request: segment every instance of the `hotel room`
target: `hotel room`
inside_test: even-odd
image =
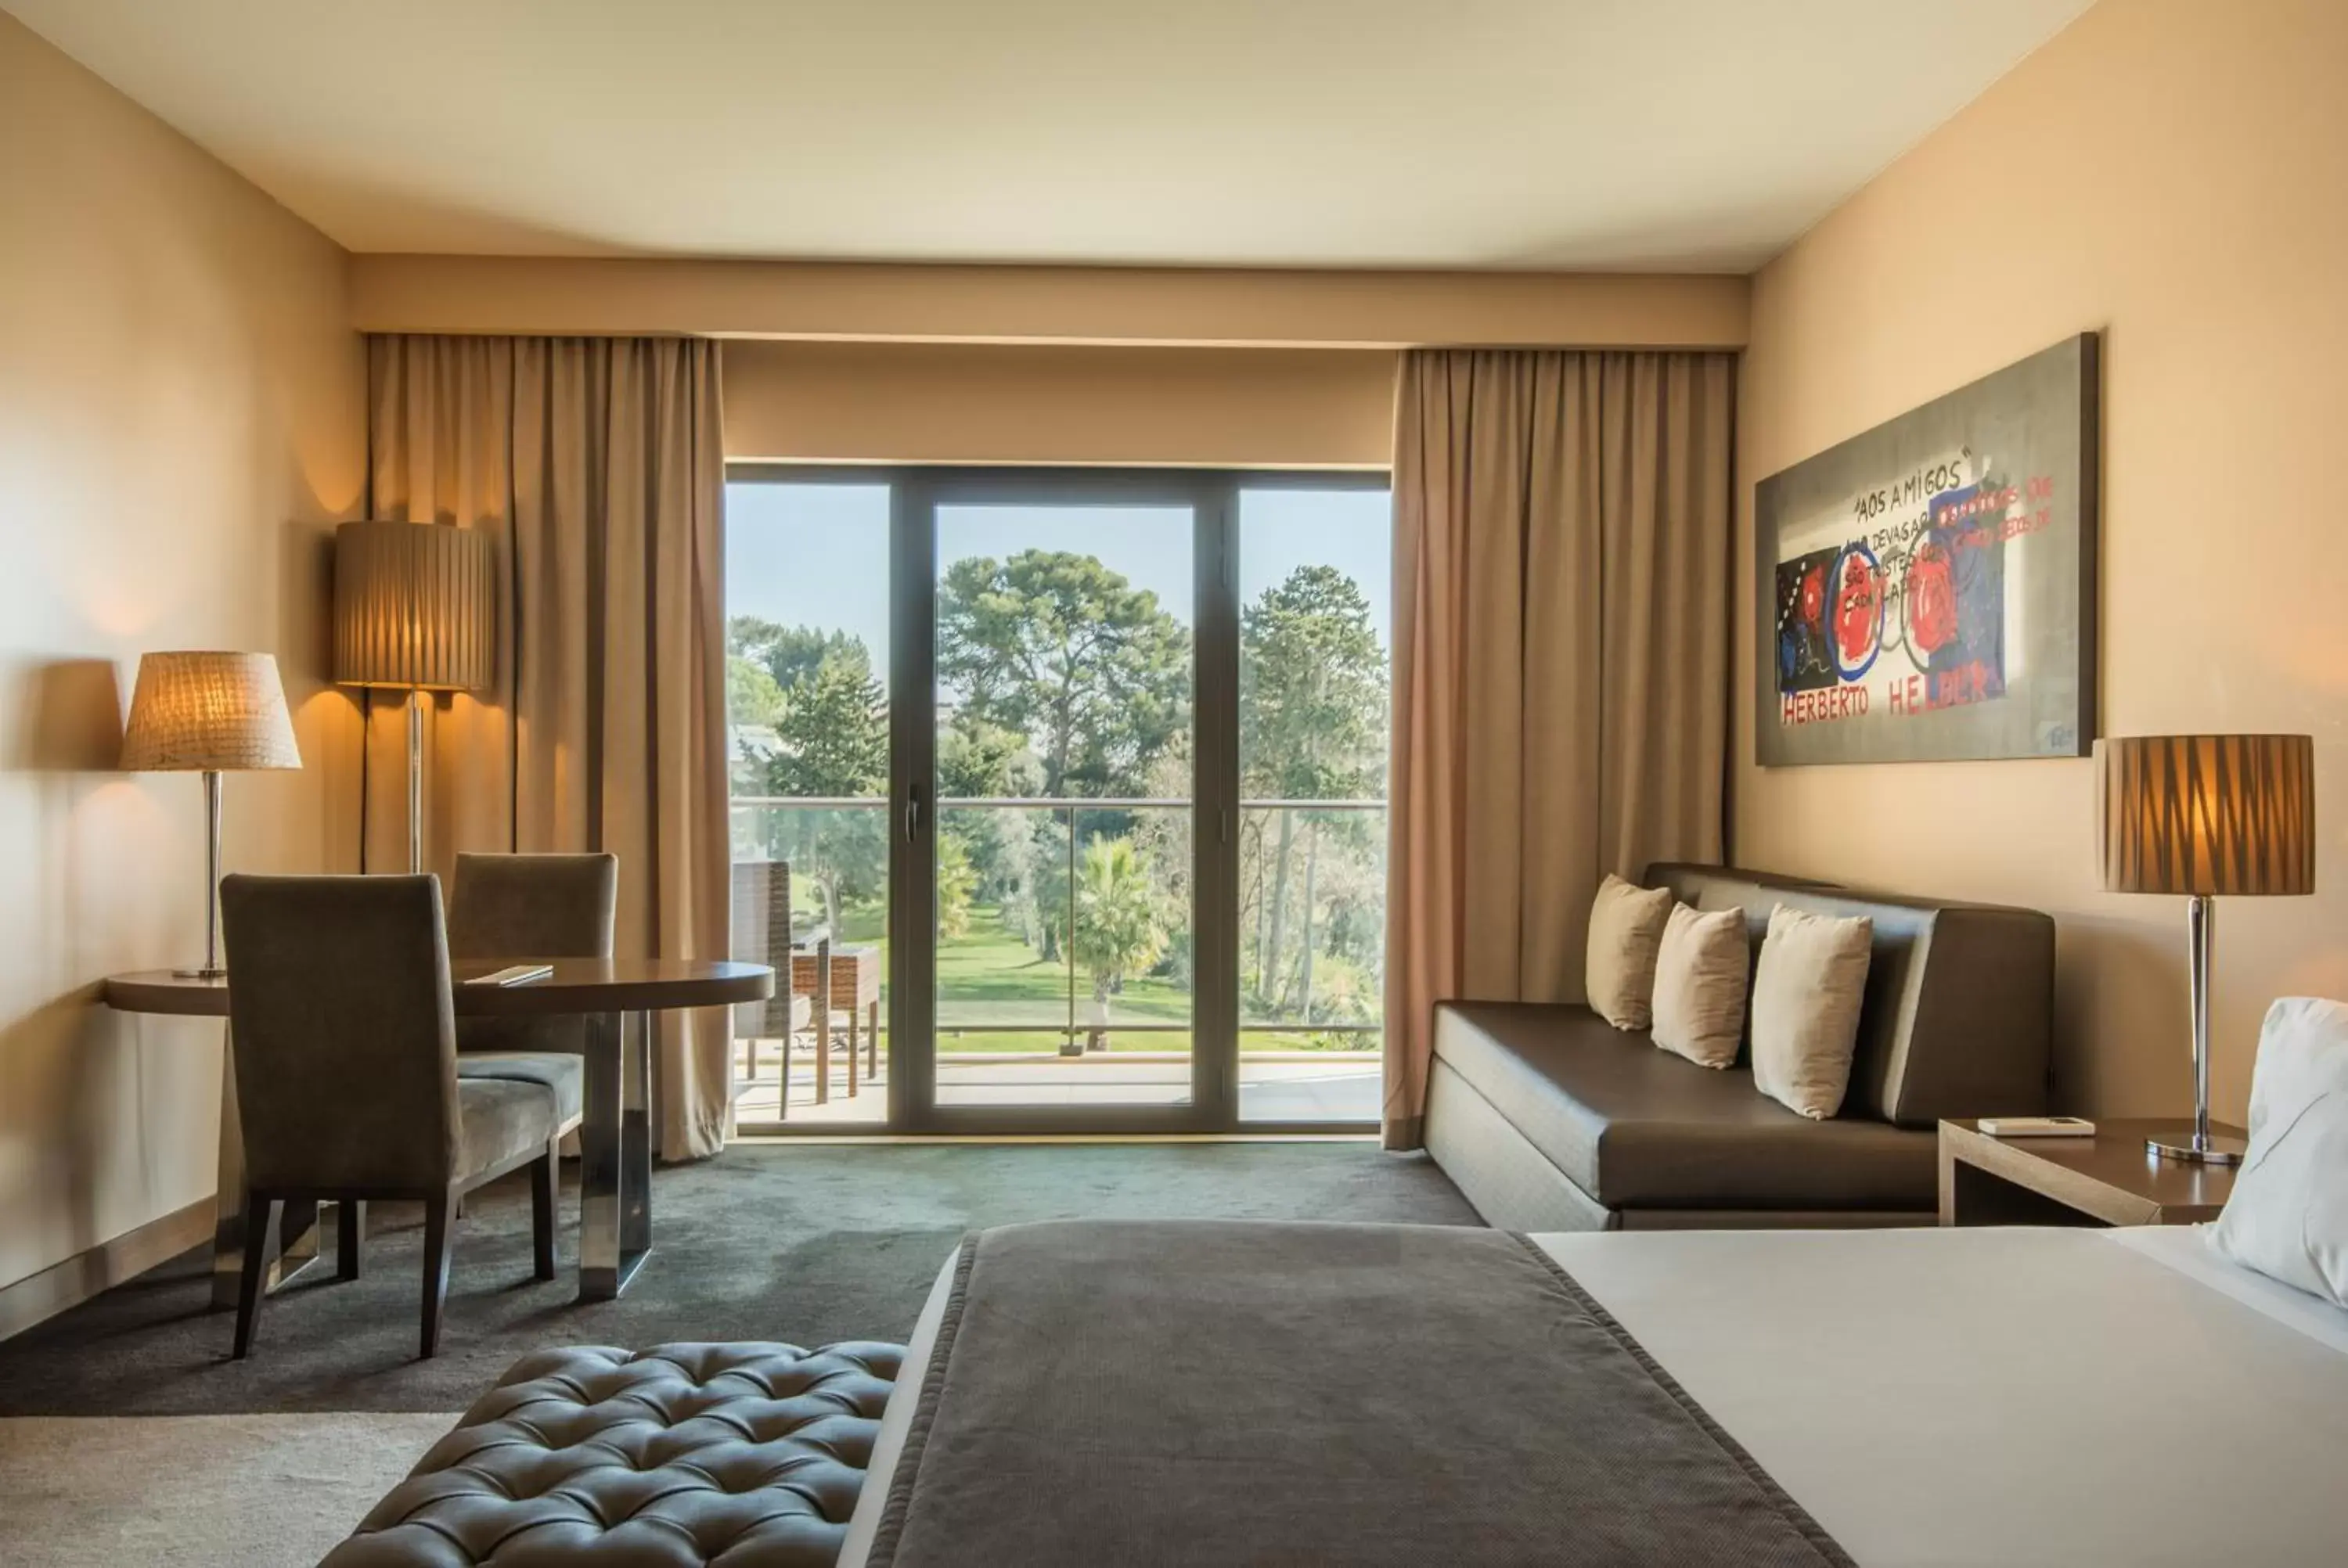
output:
[[[1041,0],[0,0],[0,1564],[935,1566],[945,1564],[2331,1564],[2348,1552],[2348,534],[2322,523],[2331,445],[2348,416],[2348,6],[2336,0],[1210,0],[1177,8]]]

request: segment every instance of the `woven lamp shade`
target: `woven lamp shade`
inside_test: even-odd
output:
[[[340,684],[442,690],[479,690],[493,680],[495,623],[491,540],[485,532],[450,526],[388,521],[358,521],[343,524],[336,533],[333,641],[334,680]]]
[[[2103,886],[2109,891],[2201,896],[2305,895],[2314,890],[2315,848],[2312,739],[2305,734],[2136,736],[2096,743],[2099,771],[2098,823]]]
[[[140,659],[120,763],[125,771],[235,771],[299,768],[302,764],[274,660],[268,654],[222,651],[166,651],[147,653]]]

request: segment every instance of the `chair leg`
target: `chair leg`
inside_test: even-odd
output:
[[[426,1196],[420,1357],[427,1358],[436,1355],[448,1279],[450,1234],[458,1195],[454,1189]]]
[[[531,1165],[532,1223],[535,1278],[544,1281],[556,1278],[557,1189],[561,1140],[559,1136],[550,1141],[545,1155]]]
[[[283,1204],[255,1193],[248,1196],[243,1230],[243,1248],[232,1358],[241,1360],[248,1356],[255,1328],[271,1238],[276,1229]]]
[[[355,1281],[362,1276],[364,1266],[364,1235],[366,1221],[366,1202],[358,1199],[343,1199],[338,1202],[337,1226],[337,1278],[343,1281]]]

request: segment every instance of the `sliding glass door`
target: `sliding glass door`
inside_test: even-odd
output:
[[[1241,1009],[1240,1117],[1250,1122],[1304,1122],[1375,1120],[1382,1099],[1382,1039],[1392,579],[1389,496],[1385,489],[1344,489],[1241,487],[1237,533],[1240,609],[1238,731],[1241,800],[1238,841]]]
[[[828,470],[757,466],[729,476],[729,692],[736,858],[788,860],[801,923],[834,936],[836,987],[867,963],[884,976],[871,1010],[833,1014],[832,1061],[851,1022],[879,1050],[864,1073],[819,1072],[814,1019],[793,1040],[737,1046],[738,1115],[745,1131],[880,1126],[912,1132],[1178,1131],[1370,1124],[1377,1114],[1389,529],[1384,477],[1043,470]]]
[[[1192,865],[1194,685],[1194,508],[1158,500],[1049,502],[942,501],[935,507],[934,996],[935,1103],[942,1107],[1194,1105]]]
[[[726,545],[728,747],[733,858],[737,863],[787,865],[795,930],[836,945],[835,977],[850,982],[834,1000],[840,1048],[854,1026],[856,1050],[874,1071],[850,1081],[842,1049],[823,1061],[813,1054],[813,1017],[791,1031],[776,1016],[737,1012],[734,1103],[738,1125],[872,1132],[887,1123],[891,1044],[888,958],[892,927],[889,886],[892,844],[890,785],[892,491],[884,477],[849,476],[823,481],[728,485]],[[813,954],[794,964],[794,991],[811,993]],[[779,933],[765,949],[736,955],[782,965]]]

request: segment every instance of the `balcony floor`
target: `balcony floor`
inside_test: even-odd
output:
[[[963,1106],[1179,1105],[1189,1098],[1190,1065],[1186,1055],[1121,1053],[1078,1058],[1046,1055],[940,1057],[938,1070],[940,1103]],[[1383,1100],[1380,1054],[1373,1052],[1242,1052],[1241,1065],[1241,1122],[1375,1122]],[[788,1122],[794,1126],[878,1127],[886,1117],[886,1055],[878,1079],[860,1079],[859,1093],[848,1093],[845,1050],[833,1057],[829,1102],[817,1104],[814,1066],[805,1047],[794,1051]],[[770,1041],[761,1045],[758,1077],[742,1081],[738,1050],[736,1118],[746,1128],[776,1122],[778,1052]]]

